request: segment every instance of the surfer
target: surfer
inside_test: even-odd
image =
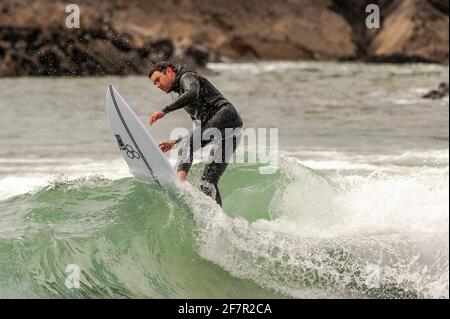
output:
[[[221,158],[210,161],[205,166],[201,179],[200,189],[207,195],[215,199],[218,204],[222,207],[222,202],[218,186],[218,181],[226,169],[228,160],[225,156],[231,153],[225,149],[230,144],[226,142],[226,129],[242,128],[243,122],[235,108],[206,78],[198,73],[166,61],[162,61],[153,64],[148,76],[156,87],[167,93],[174,92],[179,94],[178,98],[171,104],[152,114],[148,121],[150,125],[163,118],[166,114],[176,110],[182,108],[189,114],[192,120],[200,122],[200,137],[207,129],[218,129],[222,135],[220,139],[213,135],[204,141],[203,137],[199,143],[194,143],[194,130],[188,137],[165,141],[159,144],[160,149],[164,152],[171,150],[173,146],[183,141],[182,147],[186,156],[182,156],[176,171],[181,181],[185,181],[192,164],[194,151],[211,143],[216,143],[221,149]],[[232,150],[231,155],[236,149],[238,142],[233,136]]]

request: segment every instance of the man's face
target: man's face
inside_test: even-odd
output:
[[[168,67],[165,72],[155,71],[153,72],[151,77],[150,78],[156,87],[157,87],[167,93],[169,93],[174,83],[176,78],[176,74],[175,73],[171,67]]]

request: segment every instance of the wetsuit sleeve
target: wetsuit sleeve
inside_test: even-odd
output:
[[[184,74],[180,79],[180,86],[184,89],[184,93],[179,96],[171,105],[167,106],[162,110],[166,113],[171,112],[186,106],[198,99],[200,86],[198,79],[194,75],[190,74]]]

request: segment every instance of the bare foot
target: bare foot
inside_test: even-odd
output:
[[[179,177],[181,182],[184,182],[186,180],[187,174],[185,171],[179,171],[178,174]]]

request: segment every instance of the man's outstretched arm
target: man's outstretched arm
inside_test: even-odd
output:
[[[184,89],[184,93],[180,96],[170,105],[159,111],[153,113],[148,122],[151,125],[158,120],[164,117],[168,113],[186,106],[193,102],[198,98],[199,94],[200,86],[199,82],[197,78],[191,74],[186,74],[181,77],[180,82],[180,86]]]
[[[177,98],[171,105],[167,106],[162,110],[167,114],[168,113],[186,106],[198,99],[200,86],[198,79],[194,75],[187,73],[181,77],[180,82],[180,86],[184,89],[184,93]]]

